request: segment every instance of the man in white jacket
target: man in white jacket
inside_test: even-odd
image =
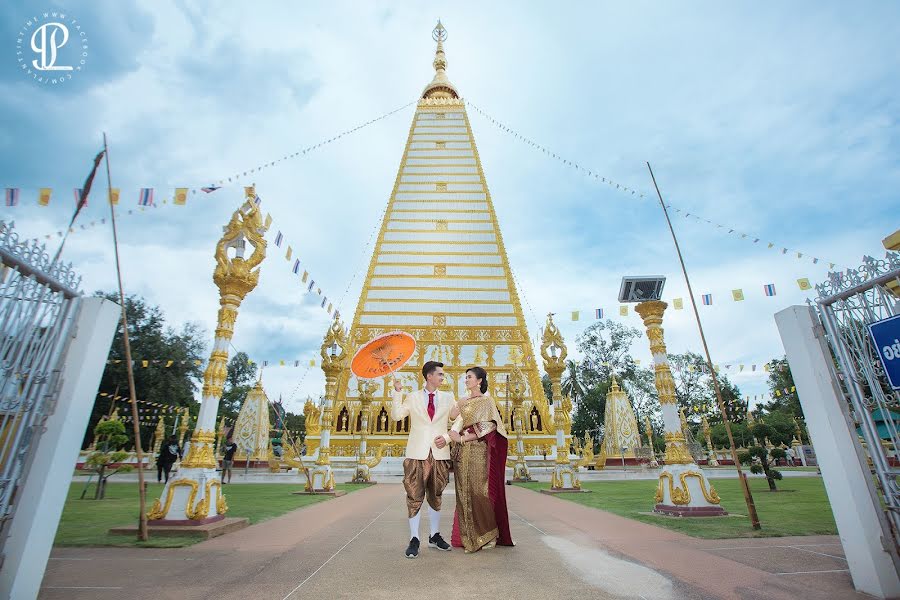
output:
[[[420,510],[424,499],[428,502],[430,531],[429,546],[446,551],[450,551],[450,545],[440,536],[439,527],[442,492],[449,481],[450,455],[448,427],[449,413],[455,402],[453,395],[438,389],[444,380],[443,363],[428,360],[422,368],[425,387],[403,396],[401,382],[395,378],[391,417],[395,422],[410,417],[409,434],[404,463],[404,485],[406,492],[411,539],[405,553],[407,558],[417,558],[419,549],[419,532]]]

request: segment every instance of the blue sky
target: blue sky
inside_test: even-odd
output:
[[[617,316],[616,296],[622,275],[667,275],[666,298],[686,296],[676,258],[645,167],[649,160],[670,204],[762,239],[757,245],[706,223],[673,215],[696,293],[713,293],[714,305],[701,310],[715,362],[757,365],[783,353],[772,314],[807,299],[795,279],[822,280],[831,261],[843,268],[882,252],[880,240],[898,227],[898,87],[900,7],[890,3],[799,2],[761,7],[758,3],[452,3],[227,3],[98,1],[61,3],[7,2],[0,10],[7,57],[0,61],[0,182],[23,189],[22,206],[0,210],[26,236],[40,236],[62,228],[104,130],[109,135],[113,185],[122,189],[124,207],[135,206],[139,187],[156,187],[158,200],[170,197],[174,187],[206,185],[316,143],[415,100],[433,74],[431,30],[438,16],[447,28],[448,75],[464,97],[509,127],[589,169],[648,195],[643,201],[595,181],[503,132],[471,108],[468,112],[533,338],[548,311],[554,311],[571,348],[595,307]],[[412,106],[300,158],[282,162],[209,196],[191,196],[187,207],[167,206],[123,218],[120,232],[126,289],[162,306],[171,322],[198,321],[212,334],[218,295],[211,281],[213,244],[242,196],[240,184],[254,182],[268,212],[315,278],[350,318],[372,248],[366,245],[391,192],[413,112]],[[234,344],[258,359],[307,359],[315,355],[329,318],[274,253],[238,319]],[[90,37],[86,68],[63,86],[42,86],[26,78],[16,65],[15,36],[30,15],[55,7],[78,19]],[[109,230],[95,227],[71,236],[65,253],[83,275],[86,292],[115,286]],[[269,369],[264,378],[271,397],[282,393],[297,408],[306,394],[319,395],[325,381],[320,370]],[[690,311],[670,311],[665,327],[670,352],[700,349]],[[744,373],[732,377],[746,395],[766,391],[763,375]],[[34,206],[38,187],[54,187],[50,208]],[[98,201],[81,216],[87,223],[107,215]],[[785,246],[822,259],[818,264],[778,251]],[[774,282],[779,295],[765,299],[762,287]],[[744,303],[729,299],[735,288],[744,289]],[[650,358],[645,343],[634,351],[646,363]],[[579,323],[567,319],[572,310],[583,310]],[[639,328],[637,316],[621,319]]]

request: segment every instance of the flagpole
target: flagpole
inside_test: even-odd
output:
[[[132,414],[136,416],[138,412],[130,343],[128,335],[128,325],[126,311],[126,301],[124,295],[117,238],[117,232],[114,206],[111,201],[111,180],[107,139],[104,131],[103,140],[108,186],[108,200],[110,208],[116,270],[122,319],[125,360]],[[138,466],[139,500],[139,506],[140,514],[139,518],[138,539],[142,541],[148,541],[148,531],[146,511],[146,494],[143,467],[143,453],[138,420],[133,418],[132,422]]]
[[[649,162],[646,162],[663,212],[671,234],[685,280],[707,361],[716,395],[718,407],[723,420],[729,441],[732,456],[747,507],[752,528],[757,530],[762,528],[758,516],[753,498],[738,458],[731,427],[724,405],[722,394],[715,369],[712,361],[686,267],[674,229],[653,172]]]

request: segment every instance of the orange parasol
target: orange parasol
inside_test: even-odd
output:
[[[351,360],[351,370],[359,379],[375,379],[389,374],[399,369],[411,358],[416,347],[415,339],[408,333],[401,331],[396,331],[383,334],[374,338],[360,348]]]

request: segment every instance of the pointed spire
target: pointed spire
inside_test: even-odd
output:
[[[436,72],[434,78],[425,88],[422,95],[423,98],[459,98],[459,94],[447,77],[446,72],[447,62],[443,47],[443,43],[447,38],[447,32],[439,20],[432,34],[433,39],[437,42],[437,46],[433,65]]]
[[[613,372],[612,377],[611,392],[619,392],[620,388],[617,382],[617,380],[614,373]]]

